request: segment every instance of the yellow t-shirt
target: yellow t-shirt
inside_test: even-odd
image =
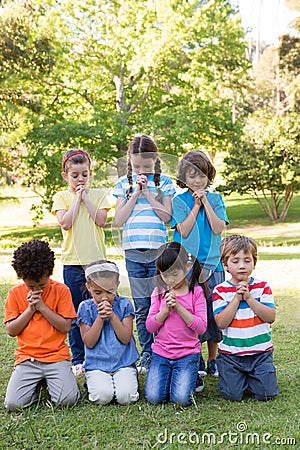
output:
[[[62,230],[63,239],[62,252],[62,261],[64,265],[85,265],[100,259],[105,259],[106,255],[105,244],[104,245],[105,237],[104,232],[102,228],[96,225],[83,202],[81,202],[77,216],[70,230]],[[52,214],[56,215],[57,210],[69,210],[76,198],[74,194],[68,190],[56,192],[53,199]],[[107,198],[107,194],[104,190],[98,189],[89,189],[88,196],[91,202],[99,209],[104,209],[109,210],[110,206]]]

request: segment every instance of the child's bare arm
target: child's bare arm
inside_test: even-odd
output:
[[[136,190],[131,196],[128,201],[124,198],[123,197],[119,197],[117,198],[115,214],[115,221],[116,225],[120,227],[123,226],[129,217],[141,192],[140,190]]]
[[[104,318],[103,318],[98,315],[98,316],[92,326],[90,326],[82,322],[80,324],[80,331],[82,339],[85,345],[89,348],[93,348],[96,344],[98,341],[102,331],[104,320]]]
[[[263,304],[255,299],[249,294],[249,296],[245,296],[244,298],[246,302],[247,302],[249,306],[254,312],[262,321],[270,324],[274,322],[276,317],[276,309]]]
[[[242,294],[239,294],[237,292],[229,304],[219,313],[214,316],[215,321],[217,325],[220,329],[224,329],[227,328],[232,321],[234,317],[239,306],[240,302],[242,298]]]
[[[133,319],[132,315],[130,315],[126,317],[121,321],[120,320],[113,311],[112,312],[109,318],[117,337],[121,343],[126,344],[130,342],[133,332]]]
[[[68,230],[71,229],[77,216],[80,206],[81,201],[81,197],[77,196],[75,201],[69,210],[60,210],[56,211],[56,217],[59,224],[64,230]]]
[[[14,337],[18,336],[24,329],[28,324],[35,312],[35,309],[31,308],[29,304],[27,309],[21,314],[16,318],[12,320],[5,323],[6,329],[6,331],[9,336]]]
[[[97,226],[102,227],[105,225],[107,218],[107,210],[104,208],[98,209],[92,202],[88,197],[87,193],[85,190],[82,194],[82,200],[84,203],[91,217]]]
[[[195,202],[193,207],[191,211],[187,217],[183,222],[177,224],[176,227],[177,230],[183,238],[189,237],[188,236],[192,229],[195,223],[201,204],[202,203],[198,200],[200,199],[195,199]]]

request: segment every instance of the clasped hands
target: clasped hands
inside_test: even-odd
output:
[[[27,299],[31,310],[35,311],[39,310],[41,305],[44,305],[44,302],[42,296],[42,290],[37,290],[35,291],[29,291],[28,296],[27,294]]]
[[[98,313],[99,317],[103,319],[107,318],[111,318],[113,313],[112,309],[112,305],[109,301],[105,300],[104,300],[97,304]]]
[[[148,189],[148,184],[147,186],[148,181],[147,176],[143,174],[138,174],[136,178],[136,182],[137,190],[144,190]]]
[[[195,190],[192,195],[193,195],[195,202],[196,202],[201,205],[202,204],[206,203],[207,199],[206,196],[206,191],[203,189],[198,189],[200,190]]]
[[[247,281],[241,281],[237,283],[236,288],[236,293],[241,296],[240,299],[241,300],[248,300],[246,299],[250,297],[248,283]]]
[[[167,292],[165,296],[166,306],[171,310],[175,308],[177,303],[176,296],[174,292],[169,292],[171,291]]]

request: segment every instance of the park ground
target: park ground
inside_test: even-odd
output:
[[[16,341],[6,335],[4,325],[0,326],[0,450],[15,449],[21,450],[26,449],[89,449],[215,449],[219,450],[240,449],[300,448],[299,421],[299,357],[300,287],[299,279],[300,267],[300,196],[297,195],[293,204],[287,222],[276,225],[269,223],[252,201],[248,199],[231,198],[226,201],[231,226],[226,230],[226,234],[237,232],[254,237],[259,245],[259,258],[255,273],[259,278],[268,280],[272,288],[277,306],[277,317],[273,327],[274,356],[279,386],[279,396],[269,403],[255,402],[248,393],[241,402],[233,403],[223,400],[217,389],[217,380],[206,376],[204,392],[196,396],[192,407],[184,408],[170,404],[156,406],[148,405],[143,396],[144,375],[139,377],[140,399],[135,405],[124,407],[113,405],[98,407],[89,403],[86,397],[83,377],[78,380],[82,395],[78,404],[72,408],[64,410],[54,408],[43,395],[38,405],[19,414],[8,414],[3,407],[6,386],[13,367]],[[33,227],[27,208],[31,200],[27,199],[17,206],[13,199],[0,207],[0,319],[3,324],[4,302],[8,289],[17,282],[10,264],[13,250],[20,243],[33,237],[48,238],[57,256],[54,277],[61,281],[60,244],[60,232],[51,216],[47,215],[44,222],[38,227]],[[108,247],[108,257],[115,260],[122,272],[121,293],[129,295],[128,283],[122,253],[117,244]],[[208,354],[204,343],[203,355]]]

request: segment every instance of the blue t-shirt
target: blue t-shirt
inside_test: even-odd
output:
[[[121,368],[128,367],[134,364],[139,359],[139,353],[136,346],[135,340],[133,336],[128,344],[121,343],[117,337],[109,319],[105,318],[99,340],[93,348],[89,348],[85,345],[85,357],[84,366],[86,371],[95,370],[100,370],[106,372],[114,372]],[[93,299],[88,299],[80,303],[78,311],[78,325],[82,322],[92,327],[98,315],[97,307]],[[113,311],[121,321],[130,315],[134,316],[134,309],[128,298],[116,296],[113,303]]]
[[[171,227],[175,228],[174,233],[173,240],[182,244],[188,253],[190,253],[198,259],[203,267],[209,270],[218,271],[222,271],[223,269],[220,259],[220,246],[222,235],[213,233],[203,206],[199,209],[196,220],[188,236],[184,239],[176,229],[176,224],[183,222],[189,215],[194,205],[194,198],[190,192],[187,190],[184,192],[176,195],[173,199],[173,216],[171,222]],[[207,199],[216,215],[227,224],[229,223],[224,202],[221,195],[216,193],[206,192]]]

